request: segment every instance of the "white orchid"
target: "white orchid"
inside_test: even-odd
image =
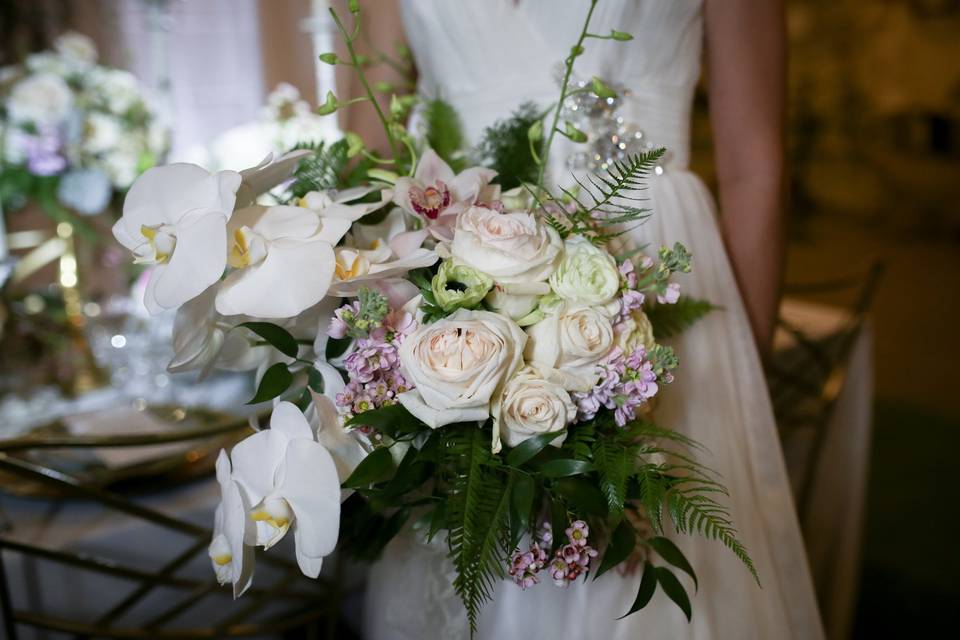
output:
[[[253,546],[255,542],[255,530],[252,522],[247,515],[248,507],[245,503],[239,486],[232,477],[230,461],[225,451],[221,450],[216,463],[216,476],[221,489],[221,501],[216,510],[213,536],[208,552],[219,584],[233,584],[233,594],[235,598],[243,594],[251,584],[254,564]]]
[[[340,482],[344,482],[368,454],[361,441],[343,427],[343,419],[333,402],[328,395],[315,393],[311,390],[313,402],[312,410],[316,418],[318,442],[328,450],[332,457],[335,464]],[[341,501],[347,498],[353,490],[344,489],[341,493]]]
[[[242,185],[237,194],[237,207],[243,207],[254,204],[258,196],[272,189],[287,179],[292,175],[300,161],[312,152],[306,150],[297,150],[285,154],[275,159],[273,153],[268,154],[258,165],[241,171]]]
[[[380,200],[374,202],[349,204],[381,188],[381,186],[365,186],[352,188],[340,191],[311,191],[298,201],[301,206],[312,210],[322,217],[339,218],[354,222],[367,215],[381,208],[389,201],[391,194],[389,190],[382,190]]]
[[[173,330],[173,340],[174,356],[166,368],[171,372],[181,372],[199,369],[203,378],[214,368],[231,371],[247,371],[259,368],[271,346],[252,346],[248,331],[232,329],[237,325],[250,319],[237,316],[225,317],[215,310],[215,298],[219,287],[213,286],[194,299],[187,302],[177,310]]]
[[[271,419],[270,429],[258,432],[237,444],[232,451],[233,477],[250,507],[249,516],[256,525],[255,545],[269,548],[281,540],[289,530],[293,530],[298,566],[307,577],[315,578],[319,575],[323,558],[332,552],[337,542],[340,516],[340,482],[334,459],[324,446],[314,440],[314,433],[304,415],[290,402],[280,402],[274,410]]]
[[[457,174],[431,149],[427,149],[421,157],[413,177],[401,177],[396,182],[393,195],[393,201],[409,214],[415,216],[421,223],[421,228],[403,233],[391,239],[391,245],[397,255],[405,255],[421,245],[431,235],[437,239],[447,241],[452,240],[452,229],[458,215],[468,207],[477,203],[496,174],[493,170],[481,167],[471,167]]]
[[[232,213],[241,179],[240,173],[225,171],[212,174],[199,166],[183,163],[148,169],[132,186],[125,199],[122,218],[113,226],[113,233],[118,241],[133,252],[138,263],[155,265],[148,282],[144,300],[147,309],[153,314],[179,306],[198,295],[220,279],[225,267],[227,246],[226,225]]]
[[[236,212],[230,222],[229,229],[230,240],[229,265],[235,269],[222,284],[216,298],[216,310],[225,315],[243,314],[263,318],[287,318],[294,317],[324,298],[333,279],[336,265],[334,248],[350,228],[350,221],[336,218],[321,218],[309,209],[287,206],[264,207],[255,205]]]

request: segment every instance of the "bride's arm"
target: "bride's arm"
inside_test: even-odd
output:
[[[394,0],[379,0],[362,3],[362,30],[366,35],[360,37],[356,43],[357,53],[372,56],[369,44],[374,43],[377,48],[394,57],[396,44],[406,43],[400,18],[398,3]],[[390,155],[386,135],[374,109],[367,101],[341,109],[337,114],[340,127],[344,130],[358,133],[370,147],[383,155]],[[352,68],[347,66],[337,66],[337,96],[344,100],[364,95],[364,91]],[[365,72],[371,85],[383,81],[399,85],[404,79],[402,75],[385,63],[366,67]],[[333,5],[349,29],[352,24],[345,0],[334,0]],[[344,60],[349,56],[338,32],[336,38],[338,55]],[[389,96],[379,95],[379,101],[383,109],[389,109]]]
[[[757,342],[764,355],[771,345],[779,298],[784,256],[784,182],[785,46],[783,0],[706,0],[706,39],[710,105],[720,197],[721,225]]]

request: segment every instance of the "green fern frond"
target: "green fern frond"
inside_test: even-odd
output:
[[[681,533],[697,533],[705,537],[718,540],[738,557],[751,573],[759,585],[760,582],[757,571],[746,549],[736,536],[736,531],[730,519],[728,510],[708,494],[697,491],[682,492],[676,491],[668,494],[668,508],[676,529]]]
[[[657,340],[669,338],[681,333],[710,312],[719,308],[708,301],[682,296],[675,304],[658,304],[650,307],[645,310],[647,316],[651,323],[654,335]]]
[[[563,444],[563,449],[569,451],[576,460],[588,461],[592,460],[594,444],[596,440],[596,423],[593,421],[581,423],[570,427],[567,432],[567,437]]]
[[[288,190],[291,199],[302,197],[311,191],[327,190],[341,187],[340,178],[341,174],[348,162],[347,152],[348,142],[344,139],[327,146],[324,142],[312,143],[302,143],[295,146],[293,150],[309,150],[314,153],[301,160],[294,174],[294,179]]]
[[[464,162],[463,153],[465,139],[463,133],[461,120],[455,109],[447,102],[440,98],[435,98],[425,102],[422,113],[425,125],[425,137],[429,146],[456,171],[462,170]]]
[[[472,633],[476,631],[480,609],[491,597],[497,581],[503,578],[505,565],[510,551],[509,546],[507,520],[509,509],[512,478],[501,469],[498,459],[491,454],[489,439],[479,427],[465,426],[458,429],[451,429],[446,460],[453,469],[447,503],[448,540],[451,558],[457,573],[453,585],[466,610]]]
[[[628,479],[633,470],[635,454],[634,448],[621,445],[612,438],[603,438],[595,441],[593,448],[593,462],[598,472],[600,483],[600,488],[606,498],[608,510],[613,517],[619,518],[623,511],[626,498]]]
[[[498,172],[498,181],[504,191],[528,183],[537,184],[538,166],[531,153],[528,132],[531,126],[540,119],[541,114],[534,103],[525,102],[514,111],[509,118],[498,121],[483,132],[481,140],[473,153],[482,163]]]

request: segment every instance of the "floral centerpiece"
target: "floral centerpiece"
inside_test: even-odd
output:
[[[96,64],[97,50],[89,37],[76,33],[66,33],[56,39],[53,50],[28,55],[22,64],[0,68],[0,197],[6,210],[12,210],[29,201],[37,203],[54,219],[63,220],[69,211],[85,215],[96,215],[106,210],[114,194],[126,192],[138,175],[161,159],[168,145],[168,131],[142,87],[131,73]]]
[[[677,545],[661,533],[668,518],[676,531],[716,538],[754,569],[720,501],[724,487],[691,456],[696,443],[654,421],[654,402],[681,370],[673,351],[661,342],[712,309],[708,303],[682,297],[674,277],[691,270],[691,255],[679,244],[654,253],[612,249],[625,229],[651,214],[639,206],[645,179],[664,151],[637,154],[599,174],[578,178],[578,189],[548,189],[544,162],[556,134],[583,141],[575,125],[559,123],[562,104],[572,91],[611,92],[600,78],[577,90],[569,85],[572,67],[590,38],[630,39],[626,33],[592,34],[587,23],[567,59],[558,102],[544,111],[528,105],[489,129],[477,150],[464,150],[455,113],[441,101],[394,96],[383,110],[365,79],[363,61],[354,50],[361,10],[351,1],[352,29],[333,13],[350,57],[326,54],[324,62],[354,66],[367,94],[344,102],[330,94],[320,111],[328,114],[351,102],[370,102],[384,125],[391,152],[383,158],[355,135],[287,157],[300,163],[285,186],[285,205],[256,205],[256,194],[283,179],[282,166],[270,164],[244,176],[180,165],[150,169],[132,188],[114,233],[142,262],[154,264],[146,301],[150,309],[178,308],[173,369],[256,369],[259,382],[253,403],[274,401],[272,419],[216,461],[224,501],[217,510],[210,556],[219,580],[240,596],[252,583],[255,547],[269,548],[292,533],[299,567],[309,576],[318,576],[324,559],[335,550],[371,560],[402,530],[446,542],[456,573],[454,584],[473,625],[496,580],[509,577],[525,590],[546,579],[561,587],[585,576],[639,564],[644,574],[631,614],[647,604],[658,586],[689,616],[690,599],[672,568],[697,577]],[[403,125],[416,102],[424,135],[414,137]]]

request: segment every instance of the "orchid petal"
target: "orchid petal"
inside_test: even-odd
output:
[[[227,246],[226,229],[227,218],[219,212],[212,211],[197,217],[192,223],[178,230],[177,243],[168,263],[161,269],[156,269],[151,278],[153,300],[162,308],[175,308],[197,296],[220,279],[225,267]]]
[[[251,228],[267,240],[286,238],[306,239],[314,235],[320,229],[320,219],[312,212],[303,208],[280,205],[268,207],[254,205],[235,212],[228,227],[230,233],[245,226]]]
[[[331,455],[336,466],[340,483],[345,481],[367,455],[366,451],[357,439],[343,428],[339,414],[332,400],[326,395],[310,391],[318,420],[317,441],[326,448]]]
[[[233,465],[233,477],[246,493],[250,503],[254,505],[259,503],[273,491],[277,470],[282,462],[289,439],[281,432],[268,429],[253,434],[235,445],[231,453]]]
[[[272,431],[282,434],[289,440],[302,439],[313,439],[313,430],[301,411],[292,403],[283,401],[277,404],[274,408],[271,417],[270,427]]]
[[[297,439],[289,443],[278,483],[277,495],[282,496],[290,506],[295,516],[293,526],[298,564],[305,575],[315,579],[319,574],[322,558],[334,550],[338,538],[340,514],[340,484],[335,463],[329,452],[321,445],[311,440]]]
[[[395,255],[402,258],[410,254],[421,247],[430,233],[425,229],[404,232],[398,234],[389,240],[389,244]]]
[[[496,171],[487,168],[479,167],[472,167],[465,170],[452,179],[448,184],[452,196],[455,201],[466,201],[472,203],[476,202],[482,191],[490,182],[497,175]]]
[[[319,302],[325,295],[332,281],[335,268],[335,255],[331,245],[321,241],[278,240],[271,243],[266,257],[261,263],[232,272],[222,284],[216,298],[216,309],[223,315],[244,314],[262,318],[292,318]]]
[[[242,178],[242,192],[238,197],[242,207],[252,203],[259,195],[268,191],[282,182],[292,175],[298,163],[312,152],[308,150],[298,150],[287,153],[274,161],[274,154],[269,154],[259,165],[244,170],[239,173]]]
[[[449,184],[455,179],[455,174],[447,163],[432,149],[428,148],[423,153],[418,163],[414,176],[416,180],[424,184],[432,184],[439,180]],[[398,189],[400,182],[398,179]]]
[[[142,241],[141,227],[163,224],[176,224],[188,213],[196,211],[218,211],[228,218],[235,205],[236,192],[240,185],[240,175],[232,171],[224,171],[213,174],[198,166],[186,163],[176,163],[149,169],[140,176],[130,189],[124,201],[123,216],[118,223],[126,233],[116,238],[129,249],[136,248],[128,244],[132,238],[139,245]]]

